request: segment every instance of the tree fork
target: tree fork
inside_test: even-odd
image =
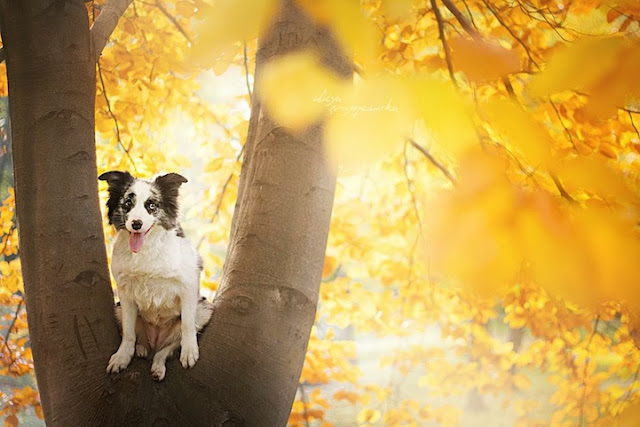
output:
[[[98,206],[94,132],[95,60],[99,48],[91,42],[85,6],[81,0],[32,0],[12,1],[0,0],[2,35],[6,52],[14,143],[17,208],[27,306],[36,371],[47,425],[56,426],[121,425],[285,426],[295,393],[315,313],[336,180],[324,162],[321,123],[296,136],[273,122],[260,108],[259,90],[254,99],[228,253],[213,319],[200,339],[201,359],[192,370],[184,370],[174,358],[168,365],[167,379],[158,384],[151,379],[149,361],[135,359],[123,373],[106,375],[106,363],[119,344]],[[256,75],[270,58],[300,49],[313,49],[327,66],[343,77],[351,75],[351,63],[344,57],[328,29],[314,25],[291,0],[282,0],[273,25],[259,45]]]

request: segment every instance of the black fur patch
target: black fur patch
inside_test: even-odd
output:
[[[181,226],[179,224],[176,229],[176,235],[179,237],[184,238],[185,236],[184,232]]]
[[[121,202],[128,188],[134,183],[135,179],[132,175],[127,172],[115,171],[110,171],[100,175],[97,179],[107,181],[109,193],[110,196],[107,203],[109,223],[115,226],[119,230],[125,228],[126,214],[127,211]],[[135,199],[130,202],[135,203]]]
[[[179,194],[179,189],[182,184],[187,182],[187,179],[176,173],[170,173],[157,177],[152,184],[152,189],[159,194],[159,199],[157,202],[159,208],[156,216],[159,223],[167,230],[171,230],[179,226],[178,218],[179,212],[178,198]]]

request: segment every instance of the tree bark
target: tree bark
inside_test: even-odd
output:
[[[81,0],[0,0],[2,35],[7,57],[21,254],[31,336],[36,372],[47,424],[52,426],[147,425],[279,426],[287,423],[315,314],[336,179],[324,164],[321,123],[297,137],[273,122],[261,109],[258,92],[254,100],[228,254],[211,324],[200,338],[201,359],[192,370],[184,370],[174,358],[168,365],[167,379],[158,384],[151,379],[149,361],[136,358],[122,374],[106,375],[107,360],[119,345],[98,207],[94,133],[95,70],[86,12]],[[301,48],[312,48],[338,75],[350,76],[351,67],[326,28],[315,26],[291,0],[283,0],[270,32],[260,41],[256,74],[270,58]]]
[[[100,411],[102,387],[105,383],[104,366],[107,355],[119,340],[112,312],[112,300],[97,193],[94,129],[95,67],[90,51],[88,15],[83,1],[62,1],[32,0],[1,2],[2,38],[6,52],[13,148],[14,170],[21,259],[29,321],[30,336],[43,408],[50,425],[75,425]]]

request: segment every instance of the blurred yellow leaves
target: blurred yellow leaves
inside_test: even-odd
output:
[[[340,91],[338,78],[325,68],[321,66],[314,56],[308,53],[298,53],[279,60],[272,61],[266,64],[257,83],[263,101],[271,116],[280,124],[290,128],[296,132],[301,132],[313,123],[319,120],[327,111],[327,104],[338,96]]]
[[[418,78],[405,81],[414,102],[415,114],[424,124],[427,132],[440,148],[456,158],[477,143],[478,137],[468,107],[450,82],[427,78]]]
[[[348,166],[365,165],[380,160],[401,146],[404,136],[410,132],[413,119],[411,109],[411,100],[408,88],[401,80],[392,76],[382,76],[357,82],[352,86],[347,86],[343,92],[339,104],[330,106],[331,115],[326,125],[326,139],[328,156],[332,163]]]
[[[451,194],[445,194],[432,212],[433,222],[430,227],[433,234],[432,264],[472,287],[482,295],[498,296],[508,285],[533,278],[552,291],[584,304],[589,304],[611,298],[624,298],[640,303],[640,294],[634,284],[640,280],[640,273],[634,260],[640,258],[640,242],[632,232],[633,223],[619,212],[599,206],[584,207],[574,204],[566,204],[542,191],[526,190],[515,186],[508,181],[499,160],[480,153],[464,158],[460,168],[460,185]]]
[[[640,68],[640,43],[620,36],[583,38],[566,47],[559,49],[551,58],[543,72],[537,75],[531,80],[528,90],[533,96],[546,96],[566,90],[583,91],[589,95],[589,99],[584,112],[592,119],[602,119],[612,116],[619,107],[623,107],[627,102],[640,96],[640,83],[636,77]]]
[[[429,137],[435,140],[445,150],[454,155],[460,154],[477,141],[477,136],[467,107],[450,83],[427,77],[403,78],[389,74],[377,74],[365,79],[357,79],[352,83],[339,80],[308,53],[298,53],[275,59],[266,65],[258,82],[258,88],[268,112],[279,124],[288,127],[296,133],[302,132],[312,124],[326,118],[325,133],[328,157],[333,165],[355,166],[366,165],[380,160],[398,148],[408,135],[412,133],[417,119],[422,124]]]
[[[453,37],[450,42],[454,64],[459,68],[466,73],[469,78],[474,81],[483,81],[494,80],[512,73],[517,72],[520,68],[520,60],[518,55],[515,51],[507,49],[496,43],[478,40],[472,40],[460,37]]]
[[[368,68],[372,67],[377,68],[376,61],[381,52],[380,42],[382,35],[372,22],[365,17],[360,7],[360,1],[356,0],[296,0],[318,23],[329,26],[349,58],[355,56],[356,61]]]
[[[276,0],[217,0],[213,6],[208,9],[199,27],[197,43],[197,51],[200,56],[208,56],[210,50],[215,53],[224,52],[230,44],[237,42],[248,41],[262,34],[266,30],[278,3]]]
[[[359,425],[365,425],[377,423],[381,418],[381,414],[379,410],[366,409],[361,411],[358,415],[357,420]]]
[[[500,99],[496,99],[486,105],[485,110],[489,122],[499,138],[506,142],[511,146],[517,148],[520,152],[526,156],[527,160],[536,166],[545,166],[550,153],[551,142],[547,133],[535,120],[530,113],[526,112],[519,104],[512,100]]]

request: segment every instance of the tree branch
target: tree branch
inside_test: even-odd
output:
[[[15,325],[24,302],[24,298],[19,302],[17,307],[12,321],[8,328],[6,333],[4,337],[4,344],[6,348],[9,353],[11,360],[10,366],[14,365],[15,359],[13,353],[10,348],[8,342],[11,332]]]
[[[529,48],[520,37],[516,34],[514,32],[506,23],[502,18],[498,12],[485,0],[481,0],[498,21],[509,33],[524,49],[528,57],[532,64],[536,66],[536,68],[540,68],[539,64],[535,61]]]
[[[244,64],[245,78],[246,85],[250,103],[251,106],[253,100],[252,91],[249,80],[248,58],[247,51],[247,44],[245,40],[243,47]]]
[[[483,39],[482,35],[471,25],[464,15],[455,5],[451,0],[442,0],[444,5],[454,16],[463,28],[474,40],[478,41],[482,41]],[[514,89],[509,80],[507,76],[506,76],[501,79],[509,96],[514,99],[516,98]],[[470,18],[472,16],[469,9]]]
[[[156,0],[155,5],[170,21],[183,36],[187,41],[189,43],[192,45],[192,40],[188,34],[174,16],[170,14],[164,5],[160,0]]]
[[[109,38],[116,27],[121,16],[133,0],[107,0],[100,13],[91,27],[90,32],[92,47],[92,55],[95,62],[97,62]]]
[[[458,88],[458,84],[454,74],[453,66],[451,58],[451,54],[450,50],[444,31],[444,22],[442,16],[438,7],[435,0],[431,0],[431,5],[438,25],[439,37],[443,46],[444,53],[445,55],[445,59],[450,77],[454,85]]]
[[[459,9],[455,5],[451,0],[442,0],[443,5],[450,11],[461,25],[466,32],[473,38],[477,40],[481,40],[482,38],[480,34],[476,30],[469,22]]]
[[[597,328],[599,324],[600,320],[600,316],[597,316],[595,322],[593,330],[588,340],[585,350],[587,354],[584,365],[583,370],[581,387],[582,385],[582,393],[578,425],[580,426],[584,425],[584,413],[586,397],[586,379],[589,362],[590,362],[589,349],[594,336],[597,332]]]
[[[550,175],[559,192],[561,196],[567,200],[572,203],[576,203],[576,201],[566,190],[555,173],[551,172],[550,171]]]
[[[97,63],[98,75],[102,88],[102,92],[104,97],[108,112],[114,122],[117,140],[118,143],[121,147],[130,161],[135,171],[137,172],[137,167],[133,159],[130,154],[129,150],[125,147],[122,141],[120,131],[118,119],[115,115],[112,110],[110,101],[107,94],[106,87],[103,76],[102,69],[98,59]]]
[[[408,142],[415,148],[419,151],[435,166],[455,185],[457,184],[455,179],[445,166],[444,166],[434,158],[428,150],[419,144],[414,140],[408,137]]]

